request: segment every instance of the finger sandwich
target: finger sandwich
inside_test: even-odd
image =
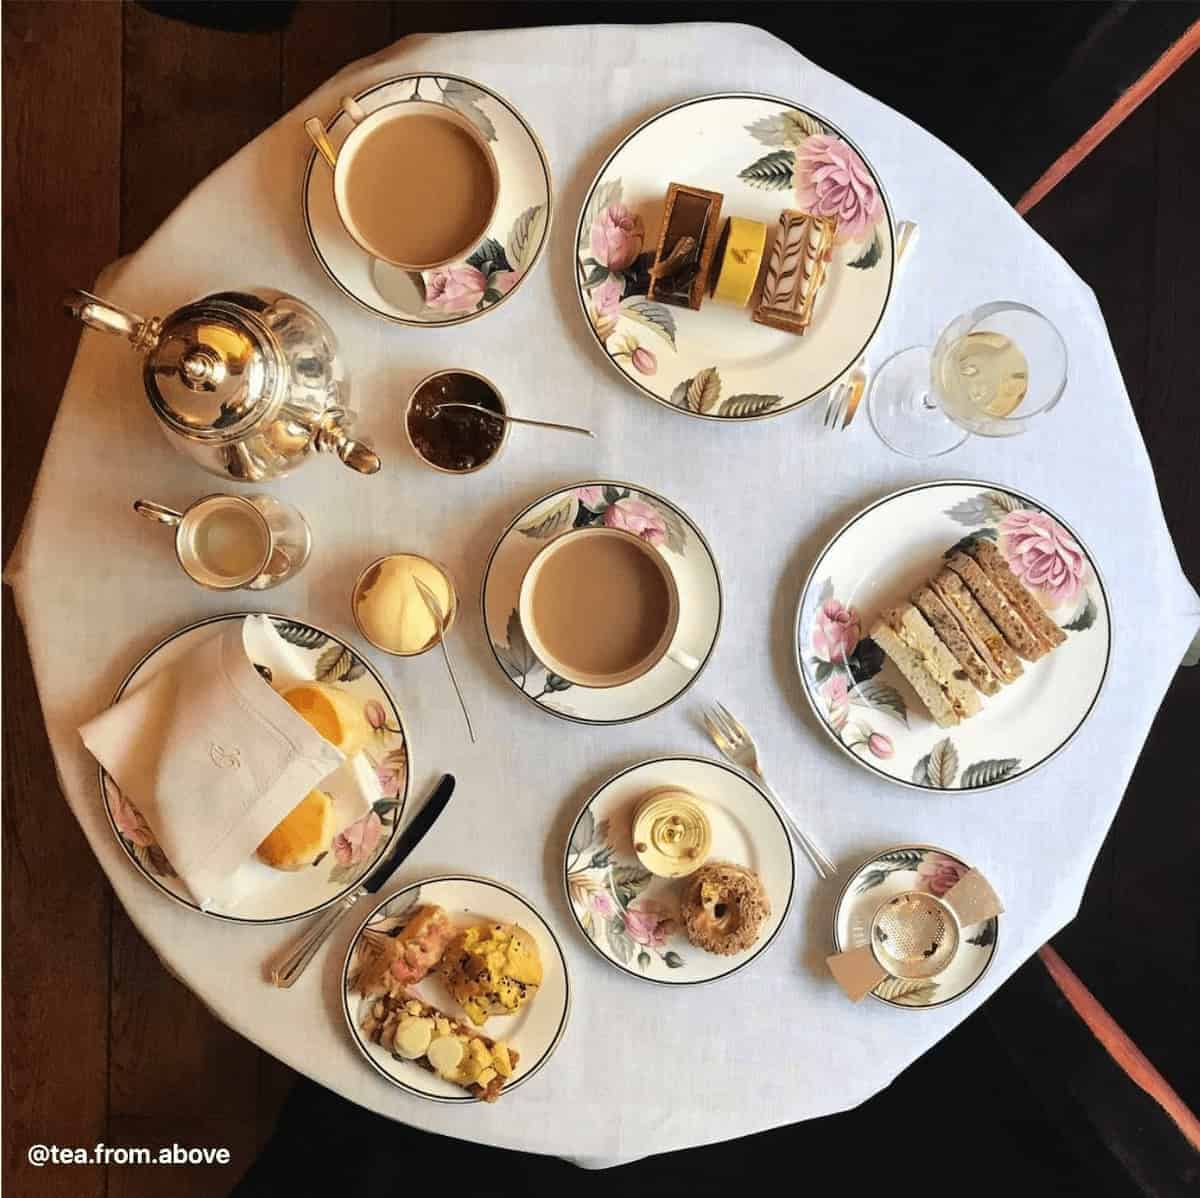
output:
[[[956,552],[947,559],[947,566],[964,581],[975,598],[1002,633],[1004,638],[1020,657],[1029,661],[1037,661],[1047,652],[1047,648],[1025,622],[1018,610],[1011,604],[998,587],[973,558],[962,552]]]

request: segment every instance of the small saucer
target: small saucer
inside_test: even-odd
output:
[[[624,482],[593,480],[563,487],[536,500],[517,515],[503,531],[485,566],[481,604],[487,636],[496,660],[510,681],[525,697],[553,715],[580,723],[598,725],[631,722],[659,710],[687,691],[704,670],[720,630],[723,603],[721,582],[713,553],[698,527],[681,509],[659,495]],[[517,612],[520,584],[530,561],[550,538],[569,529],[595,525],[626,529],[643,537],[660,551],[672,571],[680,599],[679,623],[673,645],[701,663],[692,673],[666,657],[641,677],[619,686],[596,688],[573,684],[546,669],[530,649]]]
[[[758,786],[729,765],[699,757],[673,756],[640,762],[609,779],[590,797],[573,824],[564,857],[564,882],[571,914],[588,944],[614,967],[642,980],[669,986],[697,985],[729,977],[751,963],[769,947],[786,921],[794,892],[795,864],[791,838],[774,804]],[[714,955],[692,945],[677,924],[679,900],[687,880],[656,878],[638,862],[632,842],[631,823],[635,807],[646,794],[666,786],[683,788],[702,799],[712,825],[712,860],[726,860],[756,871],[772,907],[753,946],[731,956]]]
[[[842,952],[868,945],[871,925],[879,908],[888,900],[909,891],[924,891],[940,899],[971,867],[953,854],[929,845],[905,845],[879,852],[852,872],[839,896],[834,917],[834,940],[836,951]],[[997,948],[999,917],[963,928],[959,949],[945,969],[929,978],[887,978],[870,992],[873,997],[889,1005],[905,1008],[930,1008],[945,1005],[969,991],[987,971]]]
[[[411,73],[382,82],[353,97],[369,113],[386,104],[416,100],[440,102],[470,120],[489,143],[500,173],[500,199],[486,240],[469,257],[436,270],[412,274],[373,259],[357,245],[342,226],[335,208],[329,170],[313,149],[302,182],[304,220],[314,254],[335,285],[350,298],[377,315],[400,324],[422,327],[441,327],[461,324],[500,307],[525,281],[547,245],[553,201],[549,163],[540,142],[525,118],[504,98],[484,85],[456,76]],[[340,109],[325,128],[335,148],[344,140],[352,124]]]

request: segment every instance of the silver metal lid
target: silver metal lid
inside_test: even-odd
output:
[[[144,373],[147,392],[155,411],[174,431],[193,439],[222,442],[239,438],[269,411],[285,378],[281,351],[268,329],[245,310],[227,302],[202,300],[185,306],[164,319],[156,343],[146,360]]]

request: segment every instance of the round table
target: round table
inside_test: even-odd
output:
[[[95,289],[143,314],[160,314],[197,295],[249,283],[279,286],[313,302],[340,335],[362,418],[386,464],[380,476],[363,479],[322,458],[270,489],[308,514],[316,550],[304,574],[276,593],[229,598],[195,588],[129,504],[139,496],[180,507],[214,483],[166,444],[141,393],[139,360],[115,339],[84,334],[9,576],[26,629],[45,717],[66,796],[130,916],[167,965],[228,1024],[296,1069],[368,1108],[429,1130],[602,1166],[830,1113],[863,1102],[953,1027],[1072,916],[1151,719],[1200,613],[1168,541],[1155,486],[1097,305],[1090,291],[972,167],[912,123],[751,27],[706,24],[635,29],[608,25],[414,38],[346,69],[201,184],[137,253],[105,272]],[[231,927],[178,907],[139,878],[112,837],[99,800],[95,768],[75,729],[104,706],[131,663],[171,630],[238,604],[303,617],[355,639],[347,597],[362,563],[399,548],[431,553],[451,567],[465,601],[454,645],[481,742],[470,746],[438,656],[402,661],[372,653],[410,721],[417,795],[446,769],[459,777],[458,797],[390,886],[453,870],[496,876],[530,896],[561,934],[572,970],[574,1013],[556,1057],[530,1084],[495,1106],[444,1107],[393,1089],[363,1065],[342,1024],[338,988],[351,919],[291,992],[271,988],[262,965],[296,929]],[[688,418],[638,397],[605,364],[582,320],[572,282],[573,225],[592,174],[616,140],[653,112],[690,95],[737,89],[793,97],[845,127],[882,174],[897,216],[918,221],[922,237],[870,354],[872,359],[930,338],[950,316],[990,298],[1019,298],[1047,313],[1063,331],[1072,359],[1066,398],[1033,432],[1006,442],[974,440],[946,461],[920,464],[889,454],[861,417],[847,433],[826,433],[819,403],[777,419],[726,427]],[[1097,556],[1111,594],[1114,649],[1106,691],[1076,742],[1040,773],[994,793],[918,796],[861,771],[823,737],[800,692],[791,644],[797,590],[817,550],[850,514],[893,488],[944,476],[985,478],[1030,492],[1071,520]],[[921,1014],[848,1001],[825,972],[837,882],[820,885],[800,859],[793,913],[778,940],[752,967],[713,988],[650,987],[607,966],[578,939],[560,883],[564,839],[581,802],[602,779],[643,756],[711,751],[697,730],[696,704],[717,697],[752,725],[776,788],[844,869],[889,843],[941,843],[986,871],[1008,907],[997,960],[984,982],[959,1003]],[[558,191],[550,249],[527,284],[492,316],[444,331],[392,327],[362,311],[329,283],[309,250],[298,204],[308,147],[302,118],[333,113],[340,96],[416,68],[486,80],[527,115],[546,146]],[[540,493],[576,479],[608,476],[639,482],[672,498],[695,518],[718,554],[726,593],[726,618],[713,660],[694,693],[639,724],[596,729],[554,721],[522,699],[501,675],[483,638],[476,597],[486,554],[510,515]],[[595,442],[516,431],[498,465],[459,479],[426,470],[406,447],[399,414],[410,385],[433,369],[451,364],[480,369],[497,381],[517,412],[592,426]]]

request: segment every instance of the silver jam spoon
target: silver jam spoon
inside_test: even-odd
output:
[[[531,426],[572,433],[594,438],[594,432],[584,427],[545,421],[514,417],[479,405],[457,401],[442,401],[437,404],[434,413],[434,419],[445,409],[461,409],[479,413],[506,423]]]

